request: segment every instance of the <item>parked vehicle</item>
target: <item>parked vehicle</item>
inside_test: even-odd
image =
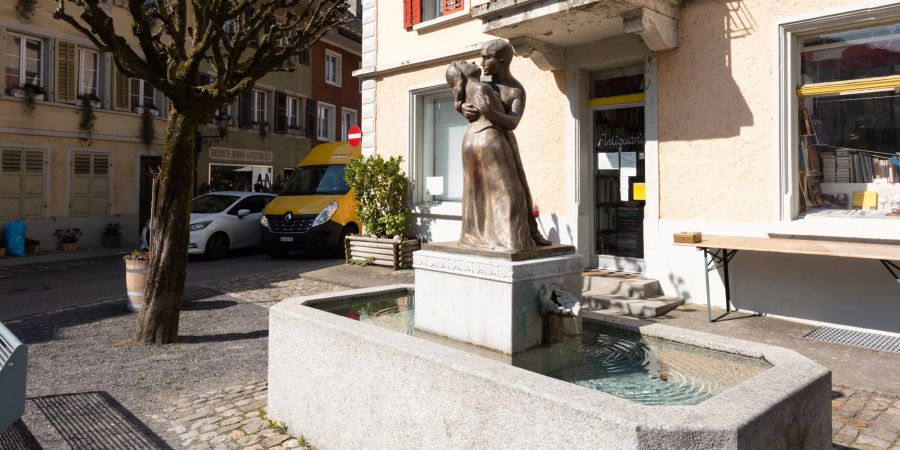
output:
[[[318,145],[300,162],[276,199],[269,203],[261,220],[261,240],[266,251],[273,257],[281,257],[292,251],[320,251],[343,254],[345,236],[360,232],[359,222],[356,216],[356,203],[352,192],[344,180],[344,170],[347,162],[361,156],[360,149],[345,142],[332,142]]]
[[[190,234],[188,254],[202,254],[211,259],[219,259],[225,256],[229,250],[259,245],[259,221],[267,204],[275,198],[275,194],[250,192],[222,191],[201,195],[192,200],[189,224]],[[143,246],[149,249],[149,223],[142,232]]]

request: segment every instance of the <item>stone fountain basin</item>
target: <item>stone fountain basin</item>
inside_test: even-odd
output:
[[[831,447],[831,371],[791,350],[662,325],[598,315],[585,316],[585,322],[716,351],[766,360],[773,367],[694,406],[646,406],[522,369],[495,360],[327,312],[319,308],[336,308],[373,297],[413,291],[412,285],[397,285],[286,299],[270,309],[268,384],[268,416],[286,423],[295,434],[302,434],[318,449],[393,448],[589,448],[634,449],[820,449]]]

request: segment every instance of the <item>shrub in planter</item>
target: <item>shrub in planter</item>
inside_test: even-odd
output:
[[[56,229],[54,234],[60,241],[62,251],[73,252],[77,250],[77,245],[78,237],[82,235],[80,228],[67,228],[65,229]]]
[[[33,256],[37,255],[39,246],[41,241],[35,239],[25,238],[25,254],[29,256]]]
[[[94,126],[96,118],[94,111],[95,106],[99,106],[99,98],[94,95],[85,94],[78,97],[78,101],[80,106],[78,127],[81,134],[81,139],[88,141],[90,141],[94,130]]]
[[[348,237],[346,244],[346,253],[347,261],[367,260],[374,264],[391,266],[397,269],[411,267],[412,253],[420,247],[418,239],[404,239],[411,212],[406,203],[408,179],[401,169],[402,157],[392,157],[386,160],[379,155],[363,159],[351,160],[347,165],[345,171],[345,181],[353,189],[357,204],[356,213],[362,225],[364,237]]]
[[[103,246],[112,248],[119,247],[121,238],[121,232],[122,226],[118,222],[106,224],[103,233]]]

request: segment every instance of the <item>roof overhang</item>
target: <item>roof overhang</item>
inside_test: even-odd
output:
[[[601,40],[625,34],[635,34],[640,36],[650,50],[656,51],[667,50],[678,46],[678,13],[683,0],[496,0],[484,4],[473,6],[471,12],[472,17],[482,20],[484,33],[510,40],[520,55],[532,57],[538,65],[547,70],[561,67],[564,48]]]

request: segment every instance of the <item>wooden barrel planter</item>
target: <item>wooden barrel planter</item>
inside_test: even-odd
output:
[[[73,252],[77,251],[77,242],[73,242],[71,243],[61,243],[61,250],[65,252]]]
[[[146,283],[146,279],[149,265],[149,261],[135,260],[125,260],[126,270],[126,286],[128,297],[128,308],[133,312],[140,310],[144,304],[144,294]]]
[[[391,267],[395,270],[412,268],[413,252],[421,248],[420,239],[405,239],[399,240],[384,238],[376,238],[356,236],[347,236],[345,243],[346,259],[348,263],[352,261],[366,261],[370,264]]]

